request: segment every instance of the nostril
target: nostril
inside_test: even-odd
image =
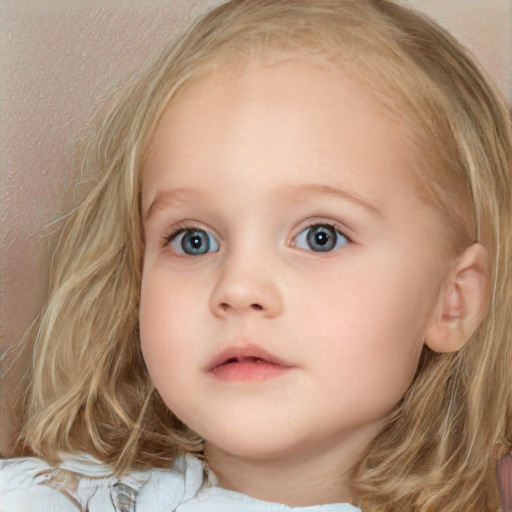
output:
[[[231,310],[242,310],[245,308],[231,305],[232,304],[225,302],[221,302],[223,303],[219,303],[218,307],[220,311],[224,312],[228,312]],[[264,307],[261,305],[257,303],[252,303],[254,304],[249,304],[247,309],[255,311],[263,311]]]

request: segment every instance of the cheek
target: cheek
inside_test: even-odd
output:
[[[193,390],[196,389],[198,375],[204,356],[197,341],[200,337],[204,323],[200,318],[202,309],[198,303],[198,290],[190,280],[176,282],[163,274],[147,272],[143,277],[141,291],[140,314],[140,332],[142,353],[151,378],[162,399],[170,410],[188,425],[194,418],[195,410],[200,407],[200,402],[195,401]]]
[[[429,272],[420,273],[414,267],[408,270],[399,264],[390,265],[377,261],[372,263],[363,264],[358,267],[347,265],[347,271],[342,270],[323,283],[308,283],[306,295],[307,299],[300,316],[314,320],[313,324],[327,337],[334,330],[342,337],[360,332],[364,339],[387,339],[392,344],[391,334],[397,337],[414,340],[420,337],[436,294],[434,288],[431,284],[432,279]]]
[[[194,306],[181,294],[176,293],[176,288],[173,283],[156,273],[147,272],[142,279],[139,321],[141,344],[142,352],[150,373],[157,386],[161,377],[172,378],[180,368],[186,364],[186,349],[189,345],[184,342],[187,326],[194,325],[193,319],[189,317],[194,310]]]
[[[425,279],[412,271],[408,275],[401,270],[388,265],[382,268],[375,264],[366,266],[359,272],[355,270],[345,275],[338,275],[331,285],[317,290],[316,297],[311,299],[309,307],[298,315],[313,320],[305,324],[310,334],[322,348],[324,366],[331,375],[345,373],[349,382],[360,383],[370,393],[390,392],[393,400],[398,400],[406,390],[414,375],[423,345],[423,334],[432,299]]]

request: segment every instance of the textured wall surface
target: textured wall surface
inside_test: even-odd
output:
[[[192,18],[219,1],[214,0],[42,0],[0,0],[0,234],[1,240],[0,267],[1,349],[13,345],[41,307],[47,283],[48,258],[45,241],[41,239],[42,228],[63,212],[69,178],[70,147],[78,131],[88,117],[95,101],[106,88],[131,72],[157,51]],[[432,15],[462,39],[485,65],[508,98],[512,98],[512,0],[403,0]],[[9,414],[11,394],[3,383],[3,424],[2,449],[6,451],[7,431],[13,427]],[[22,357],[8,381],[15,382],[25,366]],[[10,355],[3,360],[4,370],[10,363]]]

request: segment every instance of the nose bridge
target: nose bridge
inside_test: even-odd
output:
[[[221,316],[237,314],[258,313],[264,316],[271,317],[279,315],[283,309],[282,297],[279,289],[275,262],[271,250],[262,248],[254,239],[247,237],[245,241],[241,241],[235,245],[229,248],[219,267],[218,276],[211,297],[211,309],[216,316]]]

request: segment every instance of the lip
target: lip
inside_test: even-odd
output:
[[[218,354],[206,368],[207,372],[213,377],[219,380],[226,381],[261,381],[278,377],[283,375],[293,368],[290,364],[268,352],[259,346],[250,344],[239,347],[230,347]]]

